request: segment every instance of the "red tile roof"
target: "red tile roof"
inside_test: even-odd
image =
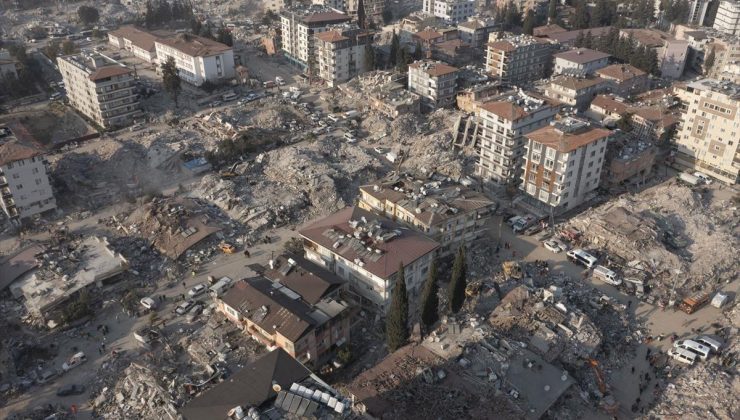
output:
[[[149,32],[142,30],[131,25],[127,25],[113,31],[109,32],[109,36],[112,36],[127,39],[136,47],[152,52],[155,51],[154,41],[160,38],[159,37]]]
[[[35,156],[41,155],[42,151],[40,146],[24,126],[19,123],[12,123],[8,126],[12,134],[0,139],[0,165],[5,165],[12,162],[25,159],[29,159]]]
[[[546,126],[525,135],[530,139],[534,142],[539,143],[563,153],[568,153],[593,142],[609,136],[612,132],[606,129],[589,127],[572,133],[562,132],[555,127],[551,126]]]
[[[558,58],[569,61],[574,63],[583,64],[603,59],[610,57],[610,55],[602,52],[586,48],[579,48],[560,53],[554,55],[554,58]]]
[[[597,70],[597,74],[603,77],[619,81],[624,81],[629,80],[633,78],[643,76],[647,74],[645,72],[631,65],[627,64],[615,64],[601,69]]]
[[[341,13],[335,12],[322,12],[308,15],[303,18],[303,22],[308,23],[314,23],[325,22],[329,23],[338,22],[336,23],[352,20],[349,16]]]
[[[331,30],[333,31],[329,31],[321,32],[315,36],[320,40],[326,42],[336,42],[350,39],[341,34],[340,32]]]
[[[409,65],[410,68],[420,69],[430,76],[432,77],[436,77],[456,72],[458,71],[458,68],[442,63],[438,62],[422,61],[418,61]]]
[[[179,34],[172,37],[159,39],[155,41],[180,51],[183,53],[193,57],[200,57],[211,56],[231,50],[232,48],[222,43],[206,38],[189,34]]]

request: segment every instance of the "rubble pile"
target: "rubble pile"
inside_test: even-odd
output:
[[[215,175],[206,175],[192,195],[211,201],[220,207],[236,220],[243,222],[254,230],[264,227],[274,227],[290,223],[298,223],[334,212],[351,204],[361,183],[366,180],[378,178],[382,169],[377,160],[362,149],[348,145],[341,141],[327,138],[307,144],[291,145],[262,155],[252,164],[248,164],[242,176],[230,180],[222,179]]]
[[[738,376],[724,371],[716,365],[709,363],[703,363],[686,370],[671,381],[647,414],[650,418],[695,418],[725,420],[736,419],[740,408],[740,395],[737,391],[740,387],[740,380]]]
[[[737,208],[728,203],[720,203],[712,207],[708,206],[700,191],[670,182],[656,186],[634,195],[625,195],[604,205],[589,210],[574,218],[570,224],[582,232],[586,240],[594,247],[606,250],[611,258],[622,259],[621,264],[647,271],[653,279],[649,286],[660,295],[666,296],[676,279],[676,290],[684,295],[732,280],[740,269],[740,260],[736,258],[735,253],[739,246]]]
[[[185,336],[182,341],[182,347],[186,349],[193,361],[207,367],[215,363],[237,364],[242,365],[265,353],[266,349],[263,345],[242,332],[233,322],[228,321],[222,313],[218,312],[209,318],[205,325],[192,333]]]
[[[119,381],[112,388],[104,387],[97,396],[93,398],[93,407],[98,416],[106,418],[151,418],[176,420],[179,416],[175,405],[177,398],[173,385],[159,385],[151,369],[137,363],[133,363],[123,371]]]

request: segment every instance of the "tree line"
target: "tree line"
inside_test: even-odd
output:
[[[590,31],[581,31],[575,41],[575,47],[579,48],[583,47],[600,51],[612,55],[621,61],[629,64],[648,73],[656,76],[660,75],[660,70],[656,50],[637,43],[632,35],[626,37],[620,36],[619,29],[613,27],[606,35],[600,36],[593,36]]]
[[[406,344],[410,336],[409,327],[409,307],[404,268],[401,262],[396,278],[396,282],[392,294],[390,307],[386,319],[386,342],[391,353]],[[419,308],[419,315],[422,323],[427,331],[439,320],[439,292],[437,263],[434,259],[430,265],[422,291]],[[467,281],[467,272],[464,247],[460,247],[456,255],[447,291],[448,301],[447,309],[452,313],[458,313],[464,304]]]
[[[38,81],[42,79],[42,70],[40,64],[27,54],[25,44],[10,43],[4,46],[13,58],[19,62],[16,76],[12,73],[0,74],[0,101],[4,98],[16,99],[31,95],[38,93],[37,86]]]
[[[193,8],[192,3],[188,0],[147,0],[143,19],[143,23],[147,28],[151,28],[166,24],[175,21],[182,21],[189,22],[193,17]]]

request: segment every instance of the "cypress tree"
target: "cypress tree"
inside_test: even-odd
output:
[[[523,32],[528,35],[532,35],[535,24],[535,16],[534,11],[531,9],[527,11],[525,18],[523,22]]]
[[[429,270],[422,294],[421,298],[420,317],[427,330],[438,320],[438,307],[439,303],[438,299],[437,266],[436,259],[434,259],[431,264]]]
[[[368,42],[365,46],[365,63],[367,71],[371,71],[376,69],[376,60],[374,47],[373,47],[371,42]]]
[[[556,20],[557,16],[557,0],[550,0],[548,7],[548,24],[554,24]]]
[[[573,20],[573,27],[576,29],[585,29],[589,27],[589,15],[587,7],[585,0],[581,0],[576,3],[575,8]]]
[[[397,59],[399,54],[400,46],[400,41],[394,29],[392,37],[388,61],[388,65],[395,66],[397,63]]]
[[[451,312],[456,313],[462,308],[465,298],[465,291],[467,283],[466,278],[466,268],[464,248],[461,246],[458,251],[456,258],[454,262],[452,275],[448,291],[449,303]]]
[[[386,320],[386,340],[390,352],[394,351],[406,344],[409,336],[408,321],[408,300],[403,263],[400,263],[395,286],[392,293],[391,305]]]
[[[715,54],[714,48],[711,48],[704,61],[704,73],[706,74],[710,73],[716,59]]]

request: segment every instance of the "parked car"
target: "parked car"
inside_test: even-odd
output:
[[[707,346],[693,340],[679,340],[674,343],[674,348],[687,350],[693,353],[702,360],[706,360],[710,355],[710,348]]]
[[[193,300],[187,300],[178,305],[175,311],[178,315],[182,315],[186,313],[195,305],[195,301]]]
[[[538,233],[544,229],[544,227],[542,223],[537,223],[527,228],[524,232],[524,234],[528,236],[534,235]]]
[[[188,295],[191,297],[196,297],[204,293],[207,289],[206,285],[204,284],[198,284],[192,288],[188,291]]]
[[[554,253],[559,253],[563,251],[564,251],[562,242],[556,239],[551,239],[543,242],[543,246],[548,250]]]
[[[147,309],[151,310],[155,310],[158,306],[155,300],[150,297],[143,297],[140,302],[142,306],[143,306]]]
[[[197,303],[188,311],[187,316],[186,322],[189,323],[193,323],[203,311],[204,305],[201,303]]]
[[[43,384],[48,383],[52,381],[58,376],[59,372],[55,369],[52,368],[42,372],[39,376],[37,381],[41,384]]]
[[[697,357],[696,354],[684,349],[680,348],[673,348],[668,350],[667,354],[674,359],[681,362],[689,365],[693,365]]]
[[[66,372],[82,364],[87,361],[86,356],[84,352],[78,352],[68,359],[68,361],[63,364],[62,368],[64,372]]]
[[[693,173],[693,177],[694,176],[699,179],[705,184],[710,185],[712,182],[712,178],[705,174],[701,172],[698,171]]]
[[[718,339],[709,336],[703,335],[705,336],[700,336],[693,340],[699,343],[710,348],[714,353],[719,353],[724,343]]]
[[[515,234],[517,234],[521,233],[531,225],[534,221],[534,217],[530,215],[523,217],[518,220],[512,225],[512,229]]]
[[[62,387],[57,390],[56,395],[61,397],[73,395],[79,395],[85,392],[85,385],[72,384],[68,385]]]

